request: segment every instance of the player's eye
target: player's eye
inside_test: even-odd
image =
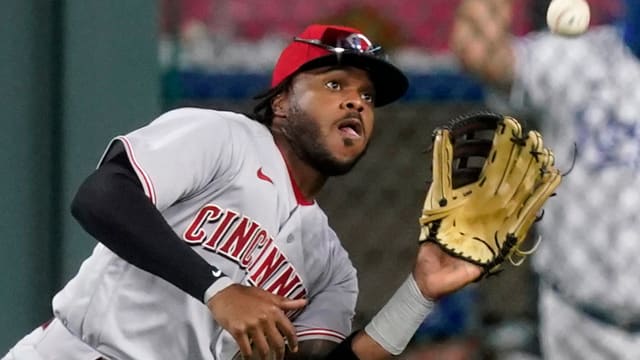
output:
[[[372,94],[368,93],[363,93],[362,92],[361,97],[365,102],[372,103],[374,102],[374,98]]]
[[[333,90],[339,90],[341,89],[341,85],[338,81],[332,80],[334,81],[329,81],[325,83],[325,86],[330,89]]]

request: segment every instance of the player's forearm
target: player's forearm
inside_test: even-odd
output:
[[[352,348],[355,355],[360,359],[375,360],[379,360],[390,359],[393,355],[382,347],[381,345],[368,335],[365,331],[361,330],[354,338],[352,342]]]
[[[149,200],[128,170],[115,163],[107,163],[87,178],[78,191],[72,203],[72,213],[85,230],[123,259],[139,268],[161,277],[199,300],[204,301],[204,293],[217,279],[211,270],[217,270],[183,243]]]
[[[360,330],[352,334],[340,344],[325,340],[318,340],[320,339],[302,341],[299,345],[299,351],[295,353],[288,352],[285,358],[287,360],[377,360],[390,359],[393,355],[386,350],[363,330]]]
[[[484,80],[499,86],[508,87],[512,80],[513,62],[513,52],[511,42],[512,0],[464,0],[459,7],[455,16],[450,39],[450,49],[458,58],[465,69]]]
[[[412,275],[409,275],[404,282],[385,305],[373,318],[365,328],[353,334],[340,344],[328,355],[325,359],[344,359],[377,360],[388,359],[403,352],[419,326],[431,311],[434,305],[433,301],[425,298]]]

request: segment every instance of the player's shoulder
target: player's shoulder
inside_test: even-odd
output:
[[[516,57],[521,65],[519,67],[521,71],[536,74],[560,73],[572,71],[576,66],[586,68],[592,66],[606,66],[611,60],[609,55],[620,51],[624,46],[616,27],[603,25],[591,28],[587,33],[576,37],[568,37],[559,35],[546,31],[531,33],[524,37],[518,39],[515,44]]]
[[[255,135],[259,133],[268,133],[268,129],[262,124],[250,118],[244,114],[232,111],[193,107],[182,107],[167,111],[153,121],[158,123],[167,122],[172,122],[206,128],[226,128],[235,133],[241,133],[245,132],[249,135]]]
[[[552,51],[562,50],[566,52],[570,48],[572,52],[583,48],[585,51],[600,50],[591,54],[596,55],[602,52],[603,47],[605,49],[617,46],[622,43],[619,30],[616,26],[610,25],[593,26],[587,33],[574,37],[570,37],[554,34],[548,31],[534,32],[524,37],[520,41],[521,45],[532,47],[538,49],[546,48]]]
[[[589,31],[584,34],[574,38],[570,37],[555,36],[559,41],[576,43],[584,47],[589,48],[594,50],[598,49],[602,53],[602,49],[609,49],[613,47],[619,47],[623,42],[620,30],[617,26],[611,25],[601,25],[592,27]]]
[[[303,211],[304,215],[309,223],[313,224],[313,228],[317,231],[319,236],[321,236],[324,241],[315,242],[315,246],[318,246],[321,242],[329,251],[346,252],[342,245],[341,241],[338,235],[331,225],[327,215],[316,200],[313,205],[304,206]]]
[[[301,211],[307,219],[312,219],[313,222],[318,225],[319,228],[326,229],[331,229],[329,222],[328,217],[322,207],[318,203],[316,199],[313,204],[302,206]]]

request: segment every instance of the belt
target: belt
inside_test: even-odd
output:
[[[563,301],[587,316],[603,324],[623,330],[629,333],[636,333],[640,332],[640,319],[633,319],[623,320],[616,317],[606,310],[573,300],[572,297],[567,294],[556,284],[543,279],[545,284],[549,286]]]

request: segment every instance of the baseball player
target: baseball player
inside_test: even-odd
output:
[[[534,258],[534,268],[540,276],[540,337],[544,358],[553,359],[640,359],[640,298],[638,294],[640,266],[637,259],[640,254],[640,209],[638,200],[640,196],[640,117],[637,112],[640,98],[640,0],[625,0],[625,16],[619,24],[594,27],[583,35],[569,38],[545,32],[534,33],[522,38],[512,38],[507,32],[510,20],[495,14],[511,14],[511,1],[469,1],[462,2],[454,30],[452,46],[467,69],[503,91],[512,109],[534,112],[541,121],[542,129],[557,155],[557,162],[569,168],[574,157],[576,166],[564,180],[562,197],[565,201],[551,202],[539,229],[544,240]]]
[[[431,309],[434,300],[469,283],[481,273],[477,266],[446,255],[433,243],[420,245],[414,270],[381,311],[360,331],[351,330],[358,291],[356,270],[314,198],[329,177],[347,173],[364,153],[374,129],[374,107],[389,104],[403,95],[409,84],[404,74],[384,59],[381,50],[357,29],[314,24],[307,28],[284,49],[272,73],[272,86],[257,105],[253,119],[238,113],[185,107],[165,113],[146,126],[112,140],[95,170],[80,187],[72,203],[72,214],[99,243],[75,276],[52,300],[54,318],[33,331],[12,348],[3,359],[173,359],[230,359],[236,356],[290,358],[384,359],[403,351],[416,329]]]

